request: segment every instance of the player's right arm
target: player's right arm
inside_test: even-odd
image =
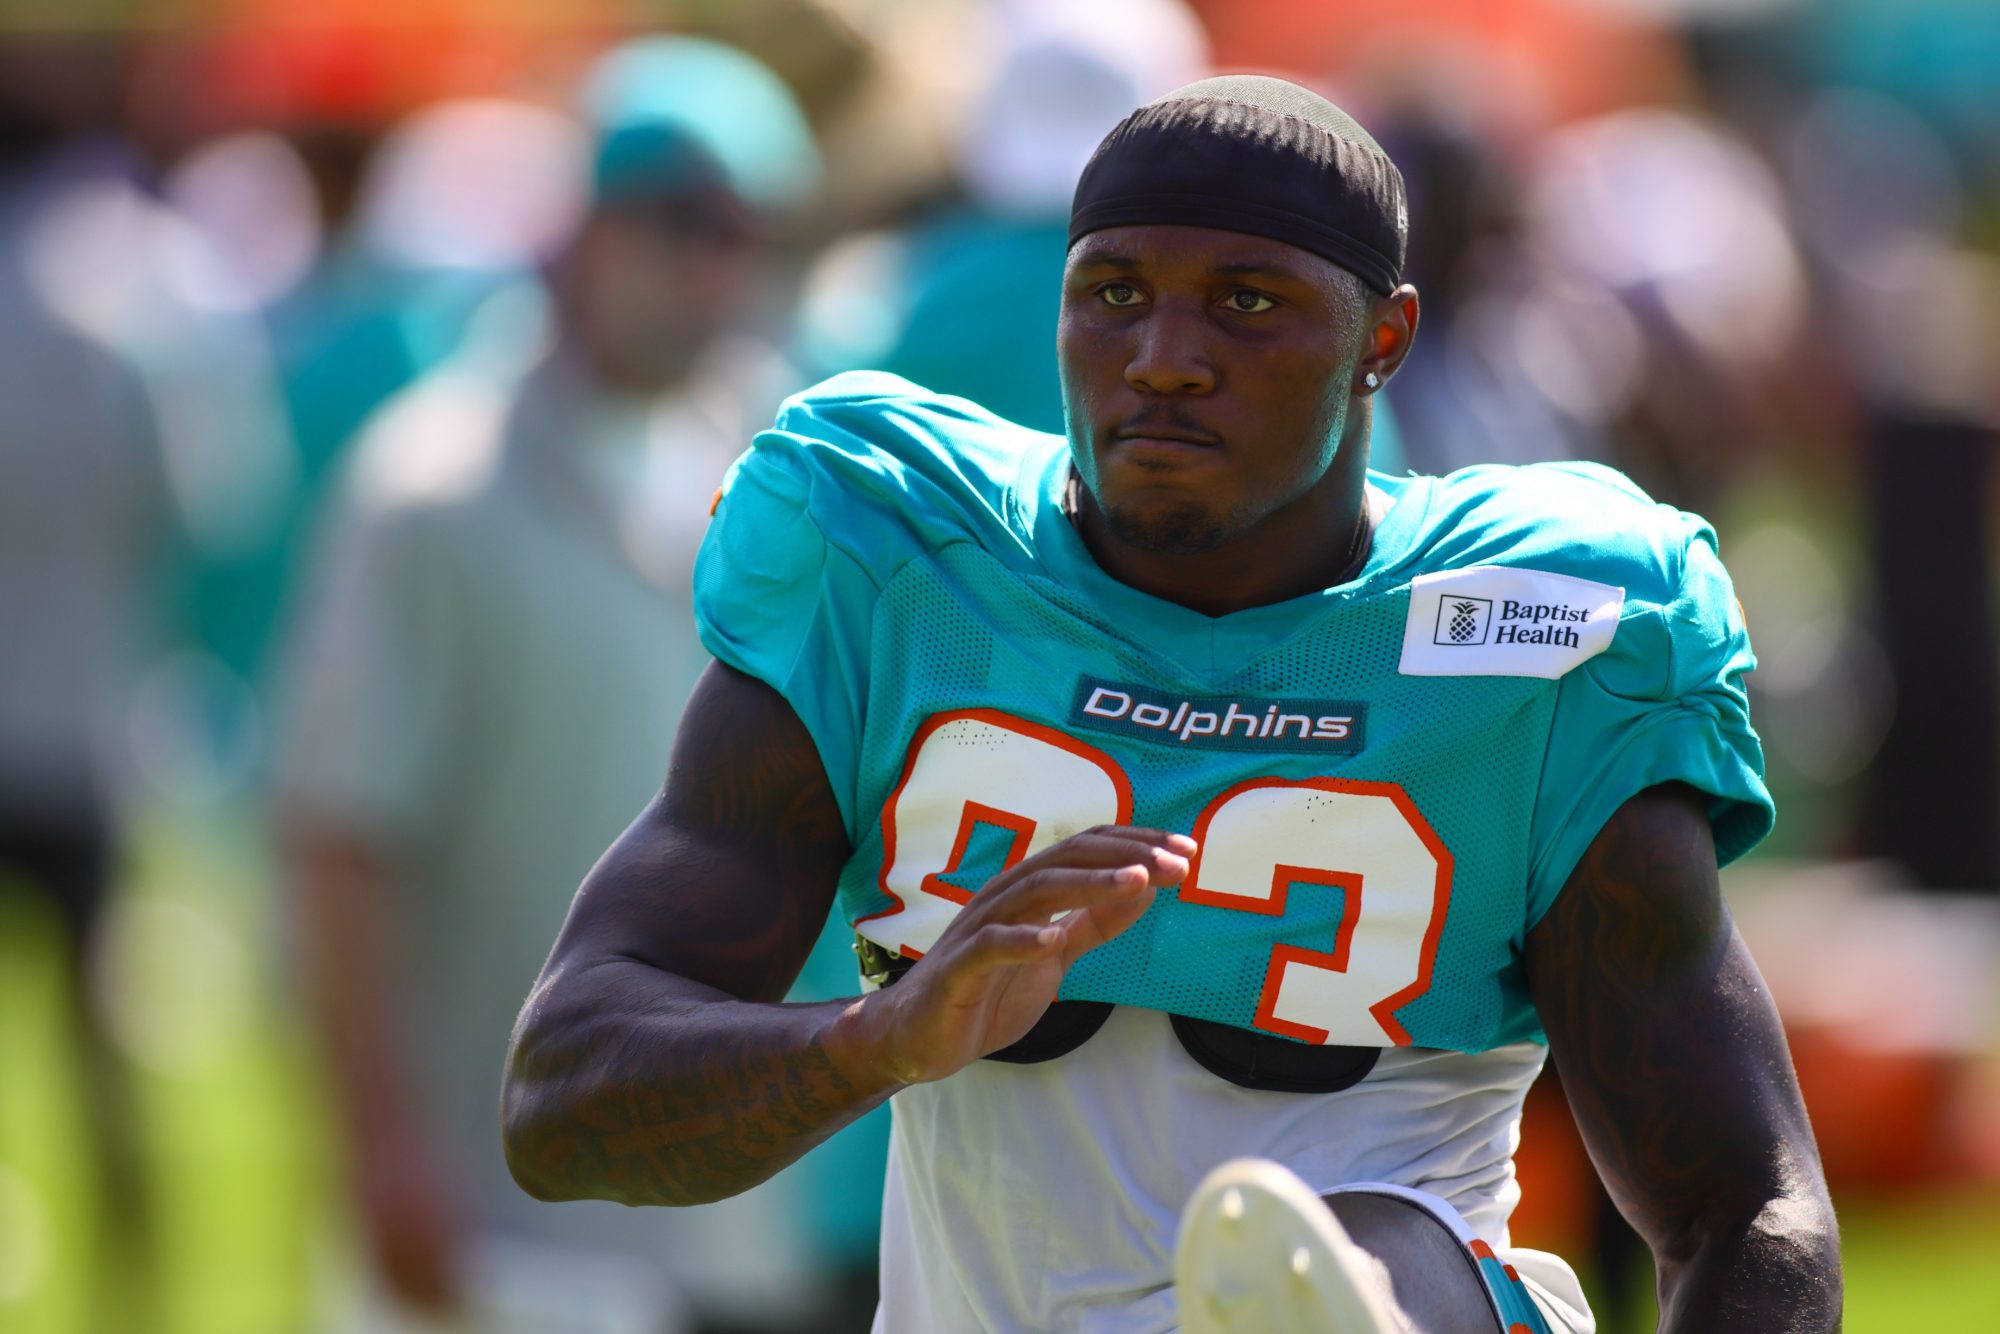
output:
[[[851,845],[812,739],[786,700],[761,681],[720,665],[710,667],[689,702],[663,790],[590,872],[516,1026],[503,1089],[505,1150],[517,1182],[539,1199],[604,1198],[635,1204],[688,1205],[724,1198],[759,1183],[907,1084],[940,1078],[1022,1037],[1051,1002],[1070,962],[1138,920],[1157,886],[1179,882],[1195,845],[1183,836],[1130,828],[1095,829],[1057,844],[990,881],[897,985],[853,1000],[781,1005],[824,922]]]

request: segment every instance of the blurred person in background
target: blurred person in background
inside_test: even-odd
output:
[[[255,264],[186,206],[183,170],[202,156],[173,136],[147,138],[146,111],[125,106],[121,85],[116,134],[101,134],[73,145],[22,243],[28,277],[42,303],[68,327],[108,351],[136,377],[155,426],[166,481],[177,518],[174,540],[149,572],[149,600],[164,633],[137,686],[130,725],[134,764],[148,794],[206,818],[231,800],[247,799],[259,754],[264,722],[246,678],[216,651],[209,626],[234,615],[234,588],[209,589],[204,572],[237,567],[283,539],[299,474],[297,451],[287,425],[268,336],[255,300]]]
[[[1825,1121],[1828,1175],[1848,1198],[1901,1195],[1932,1199],[2000,1178],[2000,977],[2000,825],[2000,645],[1994,597],[1994,455],[2000,443],[2000,262],[1992,252],[1993,158],[1937,102],[1957,55],[1939,50],[1894,97],[1853,84],[1763,95],[1772,153],[1786,184],[1812,288],[1815,379],[1835,429],[1823,433],[1795,515],[1776,514],[1750,537],[1768,552],[1764,573],[1742,596],[1765,607],[1773,670],[1760,673],[1774,756],[1804,784],[1820,786],[1843,814],[1822,855],[1841,860],[1765,875],[1749,925],[1774,940],[1772,983],[1797,1038],[1801,1079]],[[1975,48],[2000,42],[2000,18],[1953,30]],[[2000,98],[1987,81],[1988,143]]]
[[[192,273],[191,293],[215,321],[240,324],[259,347],[261,447],[216,454],[215,482],[258,497],[255,522],[242,524],[227,541],[191,542],[174,563],[166,586],[187,656],[229,706],[219,711],[206,747],[225,760],[221,796],[239,801],[267,771],[272,656],[339,460],[365,420],[384,402],[457,349],[479,308],[494,295],[537,284],[537,268],[575,221],[580,169],[575,126],[553,112],[495,98],[448,100],[416,110],[390,127],[386,108],[346,108],[328,94],[329,105],[267,109],[276,129],[238,129],[196,141],[179,153],[160,181],[159,197],[214,257]],[[218,56],[218,81],[255,82]],[[253,118],[266,109],[254,104],[232,118]]]
[[[174,593],[190,644],[242,689],[261,742],[269,654],[279,638],[283,603],[341,451],[373,410],[448,352],[457,333],[426,317],[439,282],[427,271],[393,265],[368,241],[361,208],[378,150],[380,130],[328,121],[224,134],[194,146],[167,174],[166,198],[227,257],[230,283],[221,300],[255,320],[268,337],[274,402],[287,430],[282,473],[271,482],[270,520],[245,542],[191,552],[175,571]],[[248,763],[262,768],[262,745]]]
[[[1540,272],[1542,300],[1568,312],[1564,321],[1523,324],[1520,357],[1525,373],[1577,403],[1610,441],[1610,461],[1671,502],[1709,509],[1784,437],[1778,389],[1794,371],[1807,317],[1805,274],[1778,180],[1740,131],[1704,109],[1660,106],[1626,109],[1561,126],[1537,144],[1526,197],[1528,241]]]
[[[1819,96],[1798,114],[1786,148],[1802,233],[1816,260],[1829,341],[1852,396],[1860,454],[1859,495],[1866,510],[1875,618],[1893,689],[1896,724],[1883,735],[1860,814],[1856,850],[1891,861],[1910,887],[1935,895],[1967,894],[1992,899],[2000,889],[2000,632],[1994,621],[1994,459],[2000,436],[2000,260],[1966,245],[1962,175],[1945,141],[1911,110],[1878,96],[1849,90]]]
[[[1580,413],[1568,412],[1546,389],[1551,380],[1586,393],[1594,384],[1594,366],[1578,365],[1577,348],[1588,344],[1587,331],[1570,331],[1564,310],[1525,251],[1520,233],[1520,181],[1497,127],[1511,119],[1496,107],[1470,112],[1436,90],[1455,86],[1441,78],[1408,81],[1384,101],[1385,145],[1405,167],[1412,221],[1409,271],[1425,293],[1425,356],[1400,374],[1392,392],[1404,449],[1418,471],[1443,473],[1474,464],[1606,458],[1604,442]]]
[[[999,0],[987,15],[996,54],[953,142],[951,199],[903,231],[867,233],[833,246],[810,281],[799,341],[801,358],[821,374],[864,367],[888,370],[942,393],[969,398],[1007,419],[1044,431],[1061,431],[1063,418],[1051,330],[1058,308],[1070,203],[1081,170],[1104,133],[1134,108],[1207,72],[1207,51],[1200,27],[1181,0],[1110,0],[1085,6],[1050,0]]]
[[[156,1229],[129,1072],[109,1030],[93,984],[93,949],[119,864],[124,772],[118,744],[145,624],[149,569],[172,530],[172,508],[151,416],[138,381],[110,352],[73,329],[45,304],[35,272],[35,240],[69,187],[75,143],[50,84],[97,72],[104,52],[83,43],[15,43],[0,49],[0,683],[0,909],[28,900],[49,920],[59,945],[67,1035],[75,1046],[85,1135],[97,1178],[98,1267],[127,1279],[94,1292],[101,1328],[150,1327],[157,1274]]]
[[[547,348],[532,348],[533,299],[488,306],[464,349],[371,420],[353,452],[294,648],[278,783],[279,831],[304,953],[304,983],[320,1025],[348,1148],[354,1201],[380,1292],[368,1326],[458,1317],[477,1329],[659,1334],[702,1318],[762,1329],[812,1317],[816,1278],[784,1190],[691,1216],[535,1204],[510,1183],[501,1155],[496,1084],[511,1021],[567,905],[562,894],[658,783],[682,701],[704,661],[689,609],[689,569],[720,474],[784,387],[782,366],[744,331],[756,306],[760,227],[805,197],[818,170],[811,140],[784,86],[747,56],[705,40],[656,38],[618,48],[596,67],[588,91],[592,162],[588,214],[549,272]]]

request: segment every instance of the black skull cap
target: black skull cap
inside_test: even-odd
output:
[[[1068,244],[1102,228],[1151,224],[1193,225],[1264,236],[1319,254],[1354,273],[1384,296],[1400,284],[1409,224],[1402,174],[1370,134],[1332,102],[1297,84],[1269,76],[1231,75],[1205,79],[1175,90],[1132,113],[1106,136],[1082,173],[1073,201]]]

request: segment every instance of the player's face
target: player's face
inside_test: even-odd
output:
[[[1206,551],[1245,533],[1321,484],[1339,451],[1370,314],[1369,295],[1353,275],[1315,254],[1266,238],[1190,226],[1148,225],[1107,229],[1087,236],[1069,252],[1057,341],[1068,429],[1076,469],[1118,540],[1140,550],[1189,554]]]

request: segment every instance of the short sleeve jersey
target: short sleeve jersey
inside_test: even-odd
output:
[[[1143,1007],[1319,1043],[1477,1050],[1541,1036],[1521,968],[1521,945],[1610,814],[1640,789],[1675,780],[1705,792],[1720,859],[1736,858],[1767,833],[1773,817],[1742,682],[1755,661],[1711,529],[1699,518],[1653,502],[1619,473],[1587,463],[1472,468],[1444,477],[1369,477],[1387,502],[1363,570],[1344,585],[1214,618],[1122,585],[1096,566],[1062,508],[1070,474],[1067,444],[891,376],[854,372],[796,396],[729,473],[696,568],[696,609],[705,644],[720,660],[778,689],[813,736],[855,849],[840,882],[840,905],[861,934],[918,958],[978,888],[1005,867],[1089,825],[1128,822],[1191,833],[1201,846],[1184,885],[1161,894],[1138,924],[1072,966],[1061,996]]]

